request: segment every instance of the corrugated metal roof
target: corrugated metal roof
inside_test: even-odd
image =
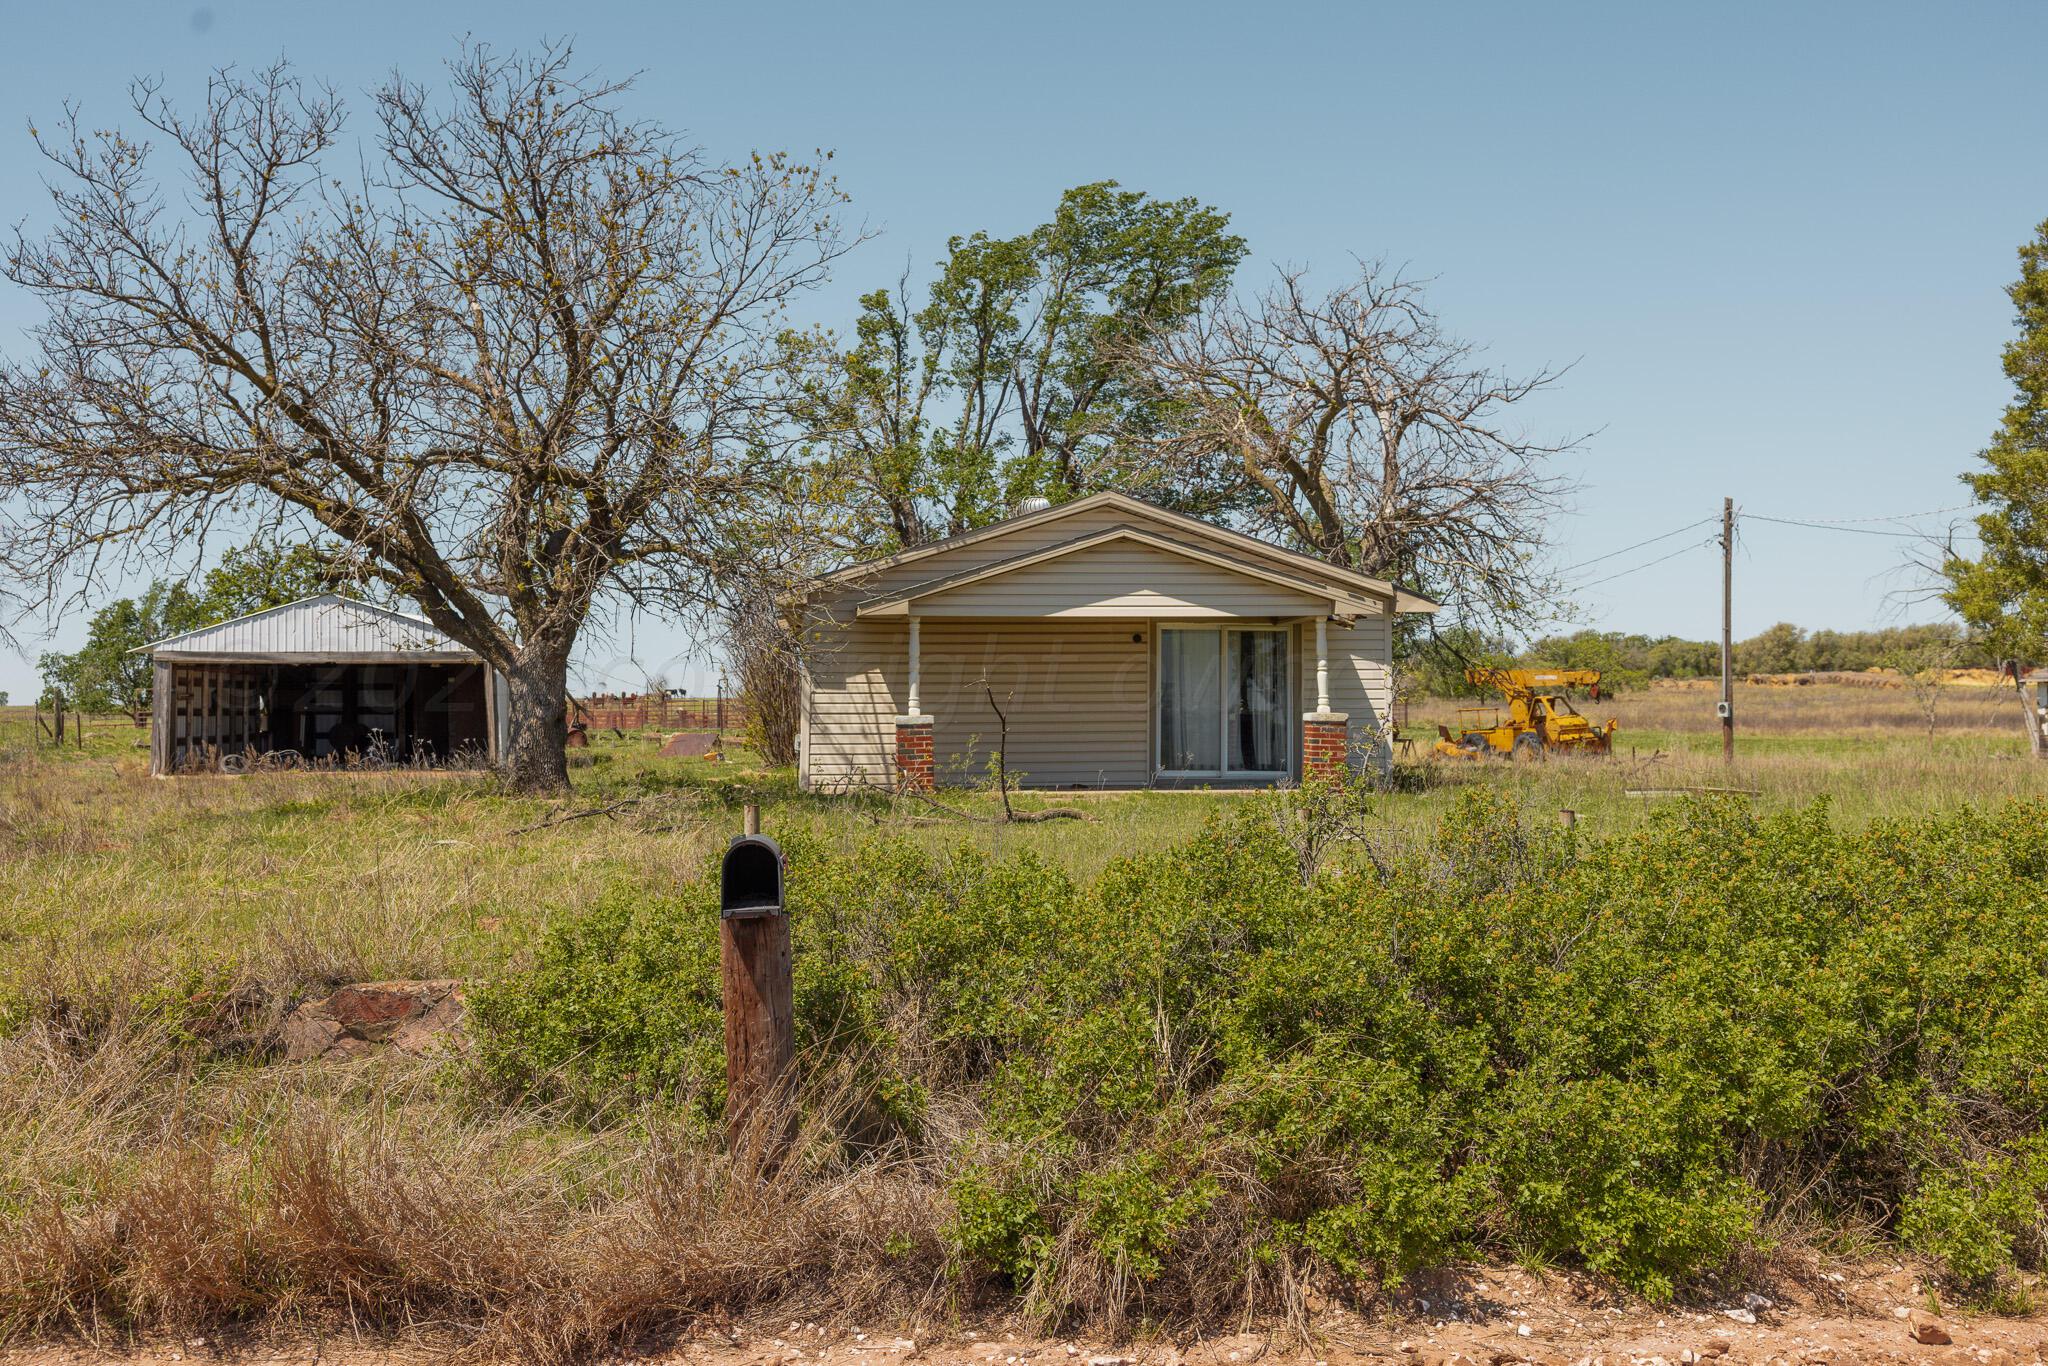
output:
[[[423,618],[330,594],[312,597],[165,638],[142,648],[148,654],[178,656],[302,656],[310,659],[373,655],[477,657]]]

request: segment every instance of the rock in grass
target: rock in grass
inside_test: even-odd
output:
[[[1908,1317],[1908,1332],[1914,1341],[1927,1345],[1946,1345],[1952,1343],[1953,1338],[1945,1324],[1940,1318],[1924,1310],[1914,1309]]]
[[[287,1060],[301,1061],[325,1057],[355,1058],[366,1056],[382,1045],[413,1055],[460,1047],[464,1009],[460,982],[451,979],[382,981],[347,985],[323,998],[298,1005],[285,1020],[283,1036]]]

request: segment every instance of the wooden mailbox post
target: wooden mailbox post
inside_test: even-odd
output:
[[[728,1093],[725,1112],[729,1136],[742,1139],[757,1106],[765,1099],[773,1103],[793,1058],[793,1004],[791,939],[783,886],[784,859],[776,842],[758,833],[758,812],[749,807],[746,833],[734,838],[724,856],[721,871],[721,964]]]

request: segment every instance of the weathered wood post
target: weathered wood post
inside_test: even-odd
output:
[[[726,1126],[731,1142],[773,1148],[787,1141],[787,1127],[776,1123],[763,1130],[755,1122],[761,1104],[777,1105],[793,1058],[793,966],[789,923],[783,888],[784,859],[776,842],[759,834],[759,808],[749,803],[743,814],[744,833],[731,841],[721,868],[721,971],[727,1077]]]

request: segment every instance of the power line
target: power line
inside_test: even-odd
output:
[[[1752,513],[1742,513],[1742,518],[1770,523],[1854,534],[1907,539],[1926,539],[1927,533],[1916,531],[1895,531],[1881,530],[1870,527],[1848,525],[1837,522],[1814,521],[1774,517]]]
[[[1626,554],[1630,552],[1673,537],[1714,520],[1712,517],[1703,518],[1670,531],[1602,555],[1564,567],[1557,572],[1565,573]]]
[[[1962,511],[1975,507],[1975,502],[1900,515],[1853,518],[1809,519],[1797,521],[1793,524],[1823,527],[1833,527],[1884,522],[1903,522],[1918,518]],[[1750,514],[1764,520],[1792,520],[1766,517],[1760,514]]]
[[[1718,544],[1720,537],[1716,536],[1684,547],[1652,560],[1588,583],[1574,586],[1577,589],[1591,588],[1634,574],[1696,550]]]

